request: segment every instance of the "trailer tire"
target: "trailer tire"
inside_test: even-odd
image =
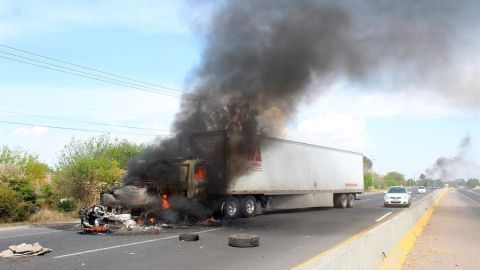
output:
[[[199,240],[199,236],[198,234],[186,233],[184,234],[180,234],[179,236],[179,240],[182,241],[197,241]]]
[[[355,201],[355,195],[353,194],[349,194],[347,195],[348,199],[347,206],[348,208],[352,208],[355,207],[356,202]]]
[[[255,216],[257,205],[257,201],[255,198],[255,197],[248,195],[250,196],[246,196],[241,200],[240,205],[240,213],[241,217],[248,218]]]
[[[235,234],[237,235],[233,235],[229,236],[228,243],[229,246],[233,247],[246,248],[251,247],[255,247],[259,246],[259,236],[255,235],[243,234]]]
[[[348,205],[348,199],[346,194],[338,194],[337,197],[337,207],[340,208],[346,208]]]
[[[239,213],[240,204],[237,198],[233,196],[228,196],[224,201],[222,205],[222,216],[228,219],[232,219],[238,217]]]

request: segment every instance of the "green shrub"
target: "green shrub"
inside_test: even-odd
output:
[[[36,202],[37,196],[34,190],[34,189],[33,185],[29,182],[25,180],[16,180],[10,182],[10,187],[16,192],[17,192],[20,197],[22,201],[29,202],[33,204],[37,203]]]
[[[70,212],[76,209],[77,207],[75,202],[73,198],[64,198],[60,200],[58,204],[58,209],[63,212]]]
[[[26,202],[21,200],[21,196],[12,188],[5,184],[0,184],[0,222],[12,222],[23,221],[27,219],[35,210],[34,204],[30,202]]]

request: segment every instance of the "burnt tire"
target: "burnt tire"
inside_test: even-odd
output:
[[[355,195],[353,194],[348,194],[347,197],[347,207],[350,208],[356,207],[355,206],[356,202],[355,201]]]
[[[238,217],[239,213],[240,205],[239,201],[236,197],[232,196],[230,196],[226,198],[222,205],[222,216],[228,219],[232,219]]]
[[[247,196],[243,198],[240,203],[240,216],[245,218],[249,218],[255,216],[257,204],[255,197],[251,196]]]
[[[199,240],[199,236],[198,234],[186,233],[184,234],[180,234],[179,236],[179,240],[182,241],[197,241]]]
[[[251,247],[255,247],[259,246],[259,236],[255,235],[243,234],[235,234],[237,235],[233,235],[229,236],[228,243],[229,246],[233,247],[246,248]]]
[[[346,208],[348,205],[348,199],[346,194],[338,194],[337,197],[337,207],[340,208]]]

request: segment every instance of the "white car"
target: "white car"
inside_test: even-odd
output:
[[[419,186],[417,190],[418,195],[419,194],[423,194],[426,193],[426,187],[422,186]]]
[[[385,192],[384,201],[384,206],[386,207],[396,205],[401,206],[405,206],[409,207],[411,204],[411,198],[410,191],[408,191],[405,187],[401,186],[394,186],[387,188],[389,189]]]

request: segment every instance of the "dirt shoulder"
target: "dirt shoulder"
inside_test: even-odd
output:
[[[434,269],[438,270],[463,269],[479,269],[478,259],[480,256],[480,234],[478,228],[480,228],[480,205],[454,189],[450,189],[434,212],[422,235],[417,240],[414,248],[408,257],[403,267],[404,270]]]

